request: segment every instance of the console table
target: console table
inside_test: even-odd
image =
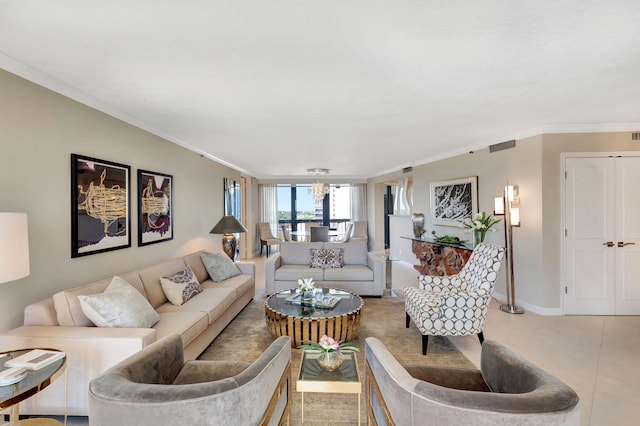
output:
[[[420,265],[414,265],[414,268],[422,275],[428,275],[441,276],[457,274],[460,271],[471,255],[473,249],[470,244],[453,244],[437,242],[433,239],[409,237],[400,237],[402,238],[412,240],[412,251],[420,262]]]

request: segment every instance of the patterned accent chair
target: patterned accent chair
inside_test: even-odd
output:
[[[470,258],[458,274],[447,276],[436,276],[420,275],[419,280],[419,288],[405,288],[406,327],[409,328],[411,318],[422,335],[422,353],[426,356],[428,336],[461,336],[477,334],[482,345],[484,338],[482,331],[497,276],[500,269],[505,252],[504,247],[480,243],[474,250]]]

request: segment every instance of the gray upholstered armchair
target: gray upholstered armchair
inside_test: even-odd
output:
[[[89,421],[91,426],[188,425],[261,425],[283,424],[289,417],[291,388],[290,362],[292,357],[289,337],[280,337],[253,363],[230,361],[189,361],[184,363],[181,338],[177,335],[171,335],[157,341],[111,368],[102,375],[91,381],[89,391]]]
[[[378,339],[370,337],[365,339],[365,358],[366,362],[365,393],[367,408],[368,424],[379,425],[452,425],[525,425],[529,426],[580,425],[579,399],[577,394],[566,384],[502,346],[491,340],[485,341],[482,347],[480,370],[430,366],[403,367]]]

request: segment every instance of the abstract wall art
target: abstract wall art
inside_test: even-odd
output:
[[[131,246],[129,200],[130,166],[75,154],[71,154],[71,190],[72,258],[129,247]]]
[[[468,177],[444,181],[432,182],[430,186],[431,216],[433,225],[461,226],[460,221],[467,218],[471,218],[474,213],[478,211],[477,192],[477,176]]]
[[[172,240],[174,227],[172,197],[173,199],[173,178],[171,175],[143,170],[138,170],[138,214],[139,218],[138,223],[138,245],[142,246],[155,243]]]

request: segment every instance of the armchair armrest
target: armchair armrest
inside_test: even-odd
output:
[[[456,289],[461,287],[463,283],[462,279],[459,277],[459,273],[454,275],[444,276],[420,275],[418,282],[421,289],[430,291],[439,292],[445,293]]]

